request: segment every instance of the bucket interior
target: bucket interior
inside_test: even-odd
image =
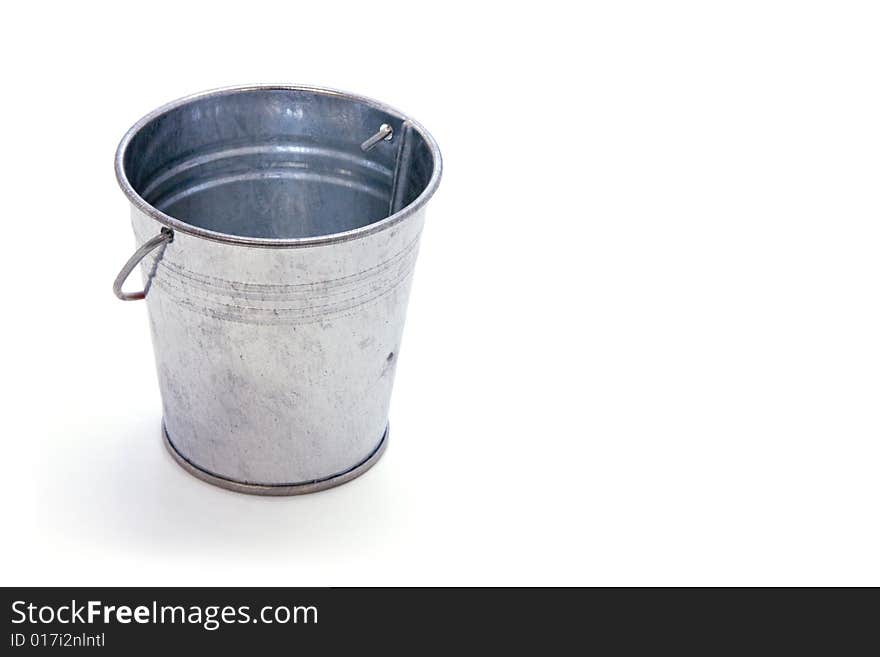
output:
[[[150,205],[173,218],[199,228],[235,236],[275,239],[292,239],[327,235],[352,230],[379,221],[409,205],[426,189],[436,166],[430,144],[423,134],[403,117],[357,99],[334,93],[294,89],[269,88],[228,91],[200,97],[170,108],[147,121],[131,136],[122,154],[123,173],[136,193]],[[366,151],[360,146],[384,126],[391,127],[391,140],[380,139]]]

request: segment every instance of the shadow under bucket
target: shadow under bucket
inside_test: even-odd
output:
[[[210,91],[173,102],[145,116],[123,137],[116,155],[116,176],[132,205],[132,223],[139,247],[114,282],[114,292],[124,301],[146,298],[163,406],[163,429],[170,452],[188,471],[209,482],[241,492],[282,495],[310,492],[341,484],[364,472],[379,458],[387,442],[389,402],[426,203],[439,185],[442,161],[435,141],[419,124],[382,103],[340,92],[302,86],[262,85]],[[121,284],[140,262],[144,283],[143,292],[123,293]]]

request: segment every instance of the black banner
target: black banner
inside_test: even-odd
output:
[[[579,652],[600,644],[616,653],[653,647],[702,649],[712,654],[719,646],[757,652],[789,652],[795,643],[837,654],[861,653],[864,639],[877,620],[877,591],[865,589],[322,589],[293,588],[13,588],[4,590],[5,654],[28,654],[38,651],[70,649],[120,654],[150,650],[176,651],[184,648],[249,652],[258,649],[293,651],[309,649],[333,655],[345,650],[405,650],[412,655],[439,649],[466,653],[479,646],[493,652],[503,646],[542,654]]]

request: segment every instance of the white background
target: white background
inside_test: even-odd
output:
[[[872,3],[821,2],[381,3],[215,2],[17,3],[5,8],[2,28],[2,319],[4,419],[0,580],[4,584],[503,585],[880,584],[880,359],[878,179],[880,172],[880,21]],[[390,449],[375,468],[349,485],[310,496],[272,500],[229,493],[195,480],[171,461],[160,441],[160,407],[144,303],[119,303],[110,282],[134,247],[127,204],[111,167],[117,141],[136,119],[164,102],[202,89],[257,81],[321,84],[371,96],[402,108],[432,130],[445,156],[444,180],[429,207],[393,400]]]

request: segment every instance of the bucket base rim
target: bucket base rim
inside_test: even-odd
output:
[[[291,484],[260,484],[244,482],[224,477],[210,472],[193,463],[178,451],[171,440],[163,420],[162,425],[163,443],[177,464],[190,474],[207,483],[232,491],[251,495],[272,496],[289,496],[306,494],[320,491],[335,487],[353,480],[371,468],[382,456],[387,446],[390,426],[386,424],[386,429],[377,445],[368,457],[348,470],[323,479]]]

